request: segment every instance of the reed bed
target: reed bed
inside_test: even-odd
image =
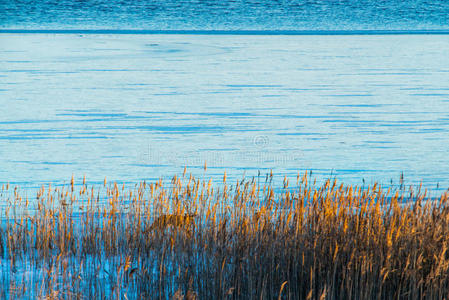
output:
[[[225,174],[221,183],[217,184],[189,176],[185,172],[166,184],[161,180],[151,183],[143,182],[129,189],[115,183],[93,186],[71,183],[61,187],[43,186],[32,199],[25,198],[18,187],[3,186],[1,191],[0,264],[0,298],[86,299],[447,299],[449,292],[449,255],[447,251],[449,240],[449,207],[447,192],[433,199],[419,189],[387,191],[377,184],[362,188],[349,186],[330,180],[321,185],[314,184],[309,173],[298,175],[293,186],[285,178],[282,186],[275,190],[272,183],[272,175],[229,183]]]

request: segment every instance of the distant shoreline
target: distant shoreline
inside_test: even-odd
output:
[[[317,35],[333,35],[337,36],[342,35],[449,35],[449,29],[445,30],[148,30],[126,29],[122,30],[110,29],[0,29],[0,34],[86,34],[127,34],[150,35],[156,35],[160,34],[167,35],[262,35],[290,35],[306,36]]]

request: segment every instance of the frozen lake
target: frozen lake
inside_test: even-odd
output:
[[[299,170],[312,169],[317,176],[328,177],[331,173],[347,183],[361,184],[363,177],[368,184],[375,180],[386,184],[397,183],[403,171],[406,183],[424,182],[429,188],[449,188],[449,35],[351,35],[339,36],[317,35],[269,36],[234,35],[54,34],[3,34],[0,39],[0,181],[32,186],[45,182],[66,183],[74,173],[79,179],[85,174],[89,182],[102,182],[105,175],[111,180],[133,182],[180,174],[186,164],[189,171],[202,176],[204,160],[208,165],[207,174],[218,179],[226,169],[229,178],[240,178],[244,172],[249,176],[272,169],[275,174],[295,176]]]

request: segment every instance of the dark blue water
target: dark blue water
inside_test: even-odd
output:
[[[259,0],[242,1],[222,0],[218,1],[206,0],[138,0],[134,1],[124,0],[45,0],[41,1],[31,0],[0,0],[0,28],[81,29],[113,29],[188,30],[350,30],[386,30],[449,29],[449,1],[443,0],[391,1],[343,0],[313,1]]]

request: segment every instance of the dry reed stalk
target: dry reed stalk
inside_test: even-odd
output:
[[[214,186],[211,180],[198,180],[184,171],[181,177],[174,176],[167,187],[162,180],[148,184],[144,182],[129,188],[112,183],[89,188],[84,177],[81,185],[76,185],[73,177],[67,187],[43,186],[37,193],[35,202],[23,196],[18,188],[2,187],[0,196],[6,205],[1,205],[0,250],[0,298],[29,297],[79,299],[81,294],[93,298],[137,299],[144,298],[202,299],[207,298],[238,299],[284,298],[305,299],[335,299],[352,298],[375,299],[442,299],[449,293],[449,204],[447,192],[436,198],[430,198],[425,190],[384,190],[378,183],[364,188],[348,186],[329,179],[318,187],[308,172],[296,177],[297,187],[291,187],[288,178],[284,178],[280,191],[275,191],[272,174],[267,174],[264,185],[255,179],[241,180],[230,186],[225,173],[221,185]]]

